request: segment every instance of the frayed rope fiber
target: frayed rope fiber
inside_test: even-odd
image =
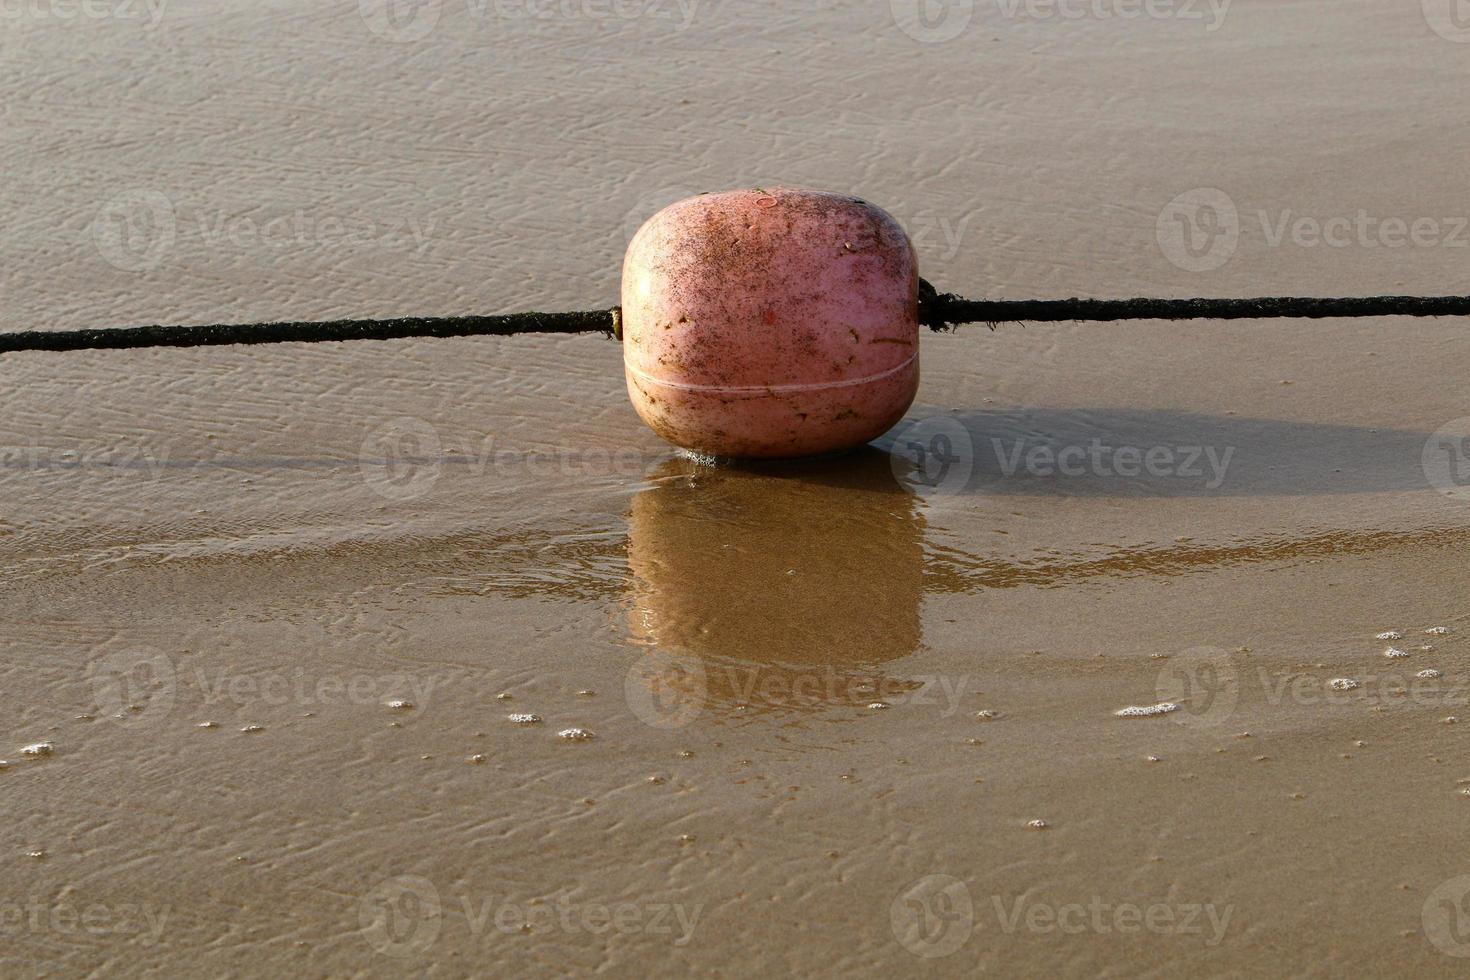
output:
[[[425,317],[193,326],[144,326],[120,328],[0,333],[0,352],[187,347],[439,337],[603,333],[621,340],[621,310],[617,309],[553,313],[533,312],[491,316]],[[1391,296],[1346,298],[1152,299],[971,300],[938,292],[928,282],[920,281],[919,322],[933,330],[948,330],[965,323],[1042,322],[1077,321],[1303,318],[1406,316],[1419,317],[1470,316],[1470,296],[1423,297]]]

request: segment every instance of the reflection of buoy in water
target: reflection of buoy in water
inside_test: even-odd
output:
[[[661,436],[680,447],[715,456],[755,458],[796,457],[854,447],[869,442],[896,424],[912,402],[918,386],[918,269],[912,244],[889,214],[858,198],[781,188],[704,195],[675,203],[649,219],[631,241],[624,265],[622,293],[623,346],[628,390],[639,415]]]
[[[923,584],[922,522],[914,498],[893,476],[890,457],[875,450],[862,450],[839,459],[783,464],[780,469],[710,467],[687,459],[670,459],[654,473],[654,486],[635,495],[630,518],[629,565],[635,583],[628,623],[633,637],[657,650],[651,671],[680,686],[701,685],[710,700],[722,703],[779,705],[850,700],[864,706],[877,695],[863,687],[883,684],[881,665],[913,653],[921,642],[920,603]]]

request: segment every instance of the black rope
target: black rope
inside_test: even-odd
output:
[[[0,353],[20,351],[70,351],[86,349],[120,349],[154,347],[186,347],[391,339],[415,337],[503,336],[527,333],[573,334],[595,332],[621,336],[620,316],[617,309],[559,313],[532,312],[497,316],[413,317],[379,320],[349,320],[201,326],[144,326],[124,328],[0,333]]]
[[[553,313],[533,312],[493,316],[425,317],[195,326],[147,326],[69,331],[26,331],[0,334],[0,352],[185,347],[392,339],[416,337],[503,336],[530,333],[573,334],[600,332],[621,340],[621,310],[606,310]],[[919,321],[932,330],[947,330],[964,323],[1080,321],[1301,318],[1404,316],[1470,316],[1470,296],[1423,297],[1389,296],[1346,298],[1156,299],[968,300],[952,294],[940,294],[928,282],[920,281]]]
[[[1004,322],[1109,321],[1141,319],[1184,320],[1188,319],[1347,318],[1390,316],[1434,317],[1441,316],[1470,316],[1470,296],[1425,297],[1393,296],[1342,298],[1285,297],[1241,299],[1134,299],[1112,300],[1085,299],[988,301],[964,299],[952,294],[939,294],[927,283],[921,283],[920,322],[934,330],[945,330],[964,323],[985,323],[992,326]]]

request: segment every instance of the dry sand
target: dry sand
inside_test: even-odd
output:
[[[964,975],[1463,975],[1470,950],[1470,755],[1470,505],[1447,462],[1460,437],[1470,345],[1463,323],[1365,322],[1009,326],[926,338],[919,435],[832,462],[711,471],[674,458],[624,403],[616,344],[588,336],[5,357],[0,528],[5,693],[0,968],[6,975]],[[639,219],[683,194],[779,181],[860,194],[890,209],[917,239],[924,273],[942,288],[1001,297],[1465,292],[1464,97],[1470,54],[1429,0],[1247,1],[1131,20],[983,0],[953,40],[916,40],[884,3],[584,5],[431,3],[391,24],[353,3],[229,2],[78,4],[0,4],[0,328],[588,308],[614,302],[621,249]],[[1172,238],[1179,195],[1212,187],[1236,209],[1191,251]],[[949,433],[952,470],[917,472],[905,453]],[[1113,713],[1165,700],[1180,710],[1147,719]]]

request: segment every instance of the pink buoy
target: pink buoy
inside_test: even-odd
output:
[[[863,445],[896,425],[911,404],[918,388],[918,270],[913,248],[905,232],[887,212],[857,198],[800,189],[778,188],[703,195],[673,204],[652,217],[635,235],[625,259],[622,288],[623,346],[627,386],[636,411],[659,436],[683,449],[721,457],[776,458],[819,454]]]

